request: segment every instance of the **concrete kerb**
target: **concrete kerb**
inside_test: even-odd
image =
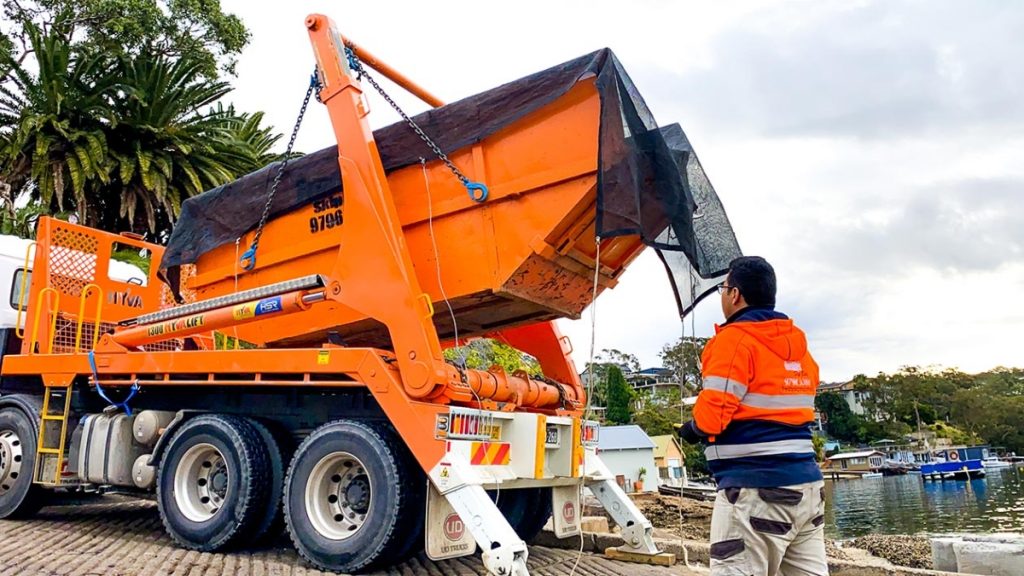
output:
[[[852,561],[829,559],[830,573],[834,576],[965,576],[961,574],[956,575],[950,572],[894,566],[868,566]],[[708,566],[710,561],[710,544],[702,541],[671,539],[655,539],[657,545],[662,550],[676,555],[681,564],[685,558],[690,565]],[[603,553],[606,548],[623,545],[623,540],[618,534],[583,533],[583,552]],[[580,537],[576,536],[563,539],[557,538],[552,531],[544,530],[530,543],[550,548],[571,549],[580,549]]]

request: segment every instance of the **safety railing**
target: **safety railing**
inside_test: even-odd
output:
[[[26,291],[27,287],[27,282],[29,275],[29,264],[33,250],[36,246],[36,242],[30,242],[26,249],[26,253],[22,270],[22,276],[20,284],[15,331],[18,338],[23,340],[25,336],[25,331],[22,325],[22,315],[25,308]]]
[[[48,311],[50,316],[50,326],[47,350],[46,354],[52,354],[54,342],[53,336],[56,331],[56,324],[59,311],[59,305],[60,293],[53,288],[48,287],[41,289],[38,295],[33,323],[32,335],[29,345],[29,354],[34,354],[37,344],[39,344],[39,320],[44,304],[43,298],[49,294],[53,295]]]
[[[99,338],[101,323],[101,318],[104,295],[103,289],[98,284],[88,284],[82,289],[78,314],[74,347],[76,353],[81,352],[81,340],[85,315],[85,308],[88,293],[92,290],[98,294],[96,309],[92,330],[92,346],[90,350],[95,348]]]

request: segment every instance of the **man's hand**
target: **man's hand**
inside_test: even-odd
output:
[[[697,427],[694,421],[692,420],[677,427],[677,430],[681,439],[689,444],[699,444],[706,436]]]

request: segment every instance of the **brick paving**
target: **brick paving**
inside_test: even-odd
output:
[[[286,535],[270,548],[222,553],[201,553],[177,548],[164,531],[154,502],[115,496],[103,496],[76,504],[46,507],[32,519],[24,521],[0,521],[0,576],[28,575],[123,576],[129,575],[186,576],[308,576],[328,574],[311,568],[292,549]],[[486,574],[477,556],[434,563],[421,554],[402,564],[374,574],[392,576],[473,576]],[[581,576],[661,576],[691,574],[684,567],[668,568],[624,563],[584,553],[574,574]],[[529,566],[532,576],[569,576],[578,557],[577,551],[532,546],[530,550]]]

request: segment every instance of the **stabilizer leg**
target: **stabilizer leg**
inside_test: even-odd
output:
[[[611,473],[596,454],[588,450],[586,457],[587,480],[586,485],[622,530],[621,535],[624,541],[622,546],[606,550],[606,555],[623,560],[646,563],[671,565],[675,563],[675,555],[662,552],[657,548],[653,538],[653,526],[615,481]]]
[[[461,519],[463,524],[483,551],[482,558],[485,567],[492,576],[529,576],[526,562],[528,555],[526,543],[520,538],[482,486],[476,473],[468,463],[456,455],[449,454],[430,473],[431,482]]]

